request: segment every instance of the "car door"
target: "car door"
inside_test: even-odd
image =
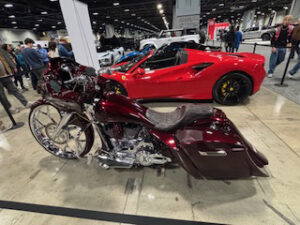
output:
[[[140,66],[145,68],[145,74],[140,76],[133,76],[128,84],[130,90],[134,90],[131,96],[134,98],[150,98],[148,99],[157,98],[171,98],[176,97],[182,95],[186,92],[186,87],[185,89],[183,83],[188,76],[189,72],[188,68],[186,63],[181,65],[169,66],[161,68],[153,68],[142,65]]]

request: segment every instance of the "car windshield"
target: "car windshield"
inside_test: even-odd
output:
[[[97,52],[100,53],[108,51],[113,49],[113,46],[109,45],[103,45],[105,46],[97,47]]]
[[[146,57],[147,54],[142,54],[138,56],[132,60],[127,63],[113,69],[116,71],[122,72],[125,73],[128,71],[135,65],[139,62]]]

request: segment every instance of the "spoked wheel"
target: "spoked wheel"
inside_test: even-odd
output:
[[[238,73],[232,73],[227,75],[226,75],[220,79],[219,79],[215,85],[213,90],[213,94],[214,100],[220,104],[227,105],[236,105],[244,101],[251,94],[252,88],[252,84],[250,79],[246,76],[242,74]]]
[[[29,119],[29,125],[32,133],[35,138],[46,150],[52,154],[61,158],[73,159],[84,156],[90,149],[90,145],[88,141],[89,130],[85,129],[85,128],[80,122],[76,121],[71,122],[64,127],[60,133],[55,136],[55,132],[58,125],[61,119],[61,113],[53,106],[48,104],[44,104],[36,107],[30,112]]]

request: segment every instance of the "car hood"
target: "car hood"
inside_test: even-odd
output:
[[[105,51],[107,52],[103,52],[97,53],[98,60],[100,58],[106,57],[109,57],[110,55],[110,51]]]

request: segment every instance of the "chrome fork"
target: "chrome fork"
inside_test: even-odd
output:
[[[52,139],[56,139],[58,135],[59,136],[60,135],[63,127],[69,122],[71,118],[74,114],[74,112],[70,113],[63,113],[62,119],[60,121],[55,131],[54,131]]]

